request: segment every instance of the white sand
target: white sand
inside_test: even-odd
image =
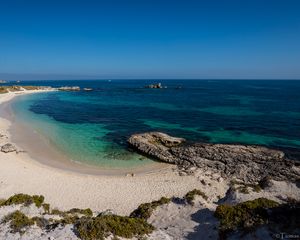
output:
[[[66,171],[44,165],[34,160],[26,153],[0,153],[0,198],[6,198],[16,193],[39,194],[44,195],[46,200],[54,207],[62,209],[68,209],[76,207],[81,208],[90,208],[96,211],[102,211],[107,209],[111,209],[118,214],[128,214],[140,204],[146,202],[158,199],[163,196],[169,197],[174,196],[181,196],[191,189],[198,188],[201,184],[198,179],[192,176],[188,176],[182,177],[172,170],[173,165],[169,168],[146,174],[140,174],[133,177],[119,176],[101,176],[89,175]],[[11,141],[8,131],[10,123],[7,119],[0,118],[0,134],[7,136],[0,139],[0,146]],[[11,99],[20,94],[26,94],[39,91],[28,91],[20,93],[8,93],[0,95],[0,104]]]

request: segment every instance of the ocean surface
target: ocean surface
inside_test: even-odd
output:
[[[24,81],[20,84],[29,85],[39,85],[56,87],[69,86],[91,87],[95,91],[65,92],[52,92],[20,96],[12,104],[12,109],[17,118],[25,122],[48,139],[58,149],[66,154],[70,159],[88,164],[97,165],[108,168],[122,168],[142,166],[152,161],[128,150],[126,140],[131,134],[149,131],[162,131],[178,137],[183,137],[192,142],[196,141],[216,143],[238,143],[264,145],[269,147],[283,149],[292,157],[298,158],[300,147],[300,81],[276,80],[187,80],[88,80],[76,81]],[[144,85],[159,82],[168,88],[160,89],[145,89]]]

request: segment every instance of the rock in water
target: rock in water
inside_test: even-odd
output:
[[[80,87],[76,86],[71,86],[73,87],[67,86],[63,87],[57,88],[58,90],[63,91],[80,91]]]
[[[185,140],[181,138],[175,138],[163,133],[157,132],[148,132],[150,133],[136,134],[132,135],[128,140],[129,144],[140,152],[164,162],[175,164],[183,168],[196,167],[204,169],[209,169],[219,173],[225,178],[230,178],[234,177],[245,182],[257,182],[268,176],[275,180],[286,180],[295,181],[300,178],[300,169],[294,161],[285,158],[285,154],[281,151],[265,148],[267,147],[245,145],[223,144],[210,144],[206,143],[182,144]]]
[[[171,163],[176,163],[176,159],[173,159],[173,155],[169,152],[169,148],[174,147],[179,145],[185,141],[185,139],[181,138],[172,137],[166,134],[158,132],[148,132],[150,133],[138,134],[132,135],[128,140],[129,144],[141,152],[164,162]]]
[[[153,88],[158,89],[163,88],[161,84],[162,83],[157,83],[155,84],[151,84],[144,87],[147,88]]]
[[[6,144],[1,147],[1,152],[7,153],[12,152],[18,151],[17,150],[17,148],[13,145],[9,143]]]

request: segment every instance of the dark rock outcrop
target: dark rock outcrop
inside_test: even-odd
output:
[[[12,152],[16,152],[17,150],[17,148],[13,145],[9,143],[6,144],[1,147],[1,152],[7,153]]]
[[[229,144],[210,144],[206,143],[182,144],[185,140],[181,138],[175,138],[163,133],[157,132],[148,132],[150,133],[136,134],[132,135],[128,140],[129,145],[144,154],[164,162],[175,164],[181,168],[187,169],[191,167],[197,167],[205,170],[209,169],[215,172],[219,172],[224,178],[234,177],[245,182],[257,182],[268,176],[275,180],[286,180],[295,181],[300,178],[300,169],[294,161],[285,158],[285,154],[281,151],[265,148],[267,147]]]
[[[144,87],[147,88],[159,88],[157,89],[163,88],[161,84],[162,83],[157,83],[155,84],[151,84]]]

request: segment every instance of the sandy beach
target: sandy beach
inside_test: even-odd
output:
[[[103,211],[111,208],[115,213],[124,215],[129,213],[141,203],[158,199],[163,196],[169,197],[174,196],[182,197],[189,190],[200,187],[201,184],[198,179],[193,176],[185,176],[183,181],[182,177],[170,167],[142,174],[137,174],[132,177],[125,174],[119,176],[95,175],[91,175],[62,169],[45,165],[31,157],[29,152],[11,153],[6,153],[0,152],[0,198],[6,198],[16,193],[41,194],[45,197],[52,206],[62,209],[67,209],[76,207],[81,208],[90,208],[96,211]],[[10,143],[12,138],[9,131],[11,124],[7,119],[0,118],[1,144]],[[21,93],[8,93],[0,95],[0,105],[11,100],[20,94],[29,94],[41,91],[26,91]],[[27,149],[19,149],[25,151]]]

